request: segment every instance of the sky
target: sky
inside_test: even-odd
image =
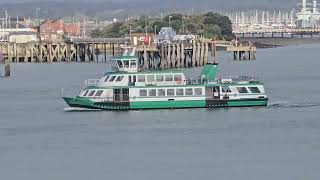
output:
[[[35,8],[40,8],[39,15],[43,17],[52,16],[61,16],[79,14],[90,14],[96,16],[113,16],[114,14],[106,13],[112,11],[117,12],[122,9],[122,14],[126,14],[123,12],[127,12],[131,14],[137,14],[167,12],[173,13],[181,11],[188,12],[195,10],[195,12],[209,11],[222,12],[245,11],[258,9],[271,11],[276,10],[285,10],[287,11],[297,7],[297,3],[299,3],[303,0],[0,0],[0,3],[3,9],[7,9],[11,16],[35,16]],[[78,2],[85,2],[88,3],[84,5]],[[48,2],[61,2],[59,3],[46,3]],[[107,3],[111,1],[114,3]],[[40,2],[38,3],[31,3],[33,2]],[[306,0],[310,2],[312,0]],[[18,2],[20,4],[14,4]],[[100,2],[98,3],[92,3],[94,2]],[[91,3],[91,6],[87,5]]]

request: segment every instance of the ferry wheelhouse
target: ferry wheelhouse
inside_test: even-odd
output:
[[[204,66],[200,75],[197,79],[188,79],[182,70],[139,70],[138,61],[138,57],[134,56],[134,51],[130,54],[125,52],[123,56],[114,57],[111,61],[113,71],[105,73],[103,77],[99,79],[85,80],[85,87],[77,97],[64,97],[65,102],[71,107],[91,109],[108,110],[129,110],[152,109],[200,108],[233,107],[266,106],[268,99],[262,82],[249,77],[238,77],[216,78],[218,64],[212,63]]]

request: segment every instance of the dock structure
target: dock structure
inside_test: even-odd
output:
[[[294,28],[296,29],[263,29],[243,30],[234,30],[233,33],[239,38],[308,38],[319,37],[320,35],[320,28],[316,28],[300,29]]]
[[[127,38],[79,38],[75,39],[68,39],[62,42],[38,42],[22,43],[0,42],[0,51],[3,55],[4,59],[8,60],[10,63],[23,62],[63,62],[61,61],[69,62],[73,61],[75,62],[79,61],[82,62],[98,60],[98,56],[104,53],[104,60],[107,61],[107,54],[111,54],[113,55],[121,53],[121,46],[127,43],[131,40]]]
[[[12,74],[9,73],[11,73],[10,68],[10,63],[8,63],[8,60],[5,60],[1,59],[0,62],[0,77],[8,77]]]
[[[256,48],[253,44],[249,42],[248,44],[238,44],[238,42],[236,42],[229,46],[227,48],[227,52],[229,52],[233,53],[233,60],[256,60]]]
[[[77,38],[75,39],[67,39],[63,42],[44,42],[20,43],[0,42],[0,52],[2,52],[4,58],[10,63],[14,63],[25,62],[23,63],[45,62],[49,63],[54,62],[89,62],[101,60],[107,62],[110,55],[122,54],[122,46],[130,46],[131,44],[130,38]],[[208,39],[197,39],[190,42],[178,42],[144,45],[137,46],[135,47],[137,55],[139,58],[139,64],[142,69],[160,69],[181,68],[196,67],[203,66],[209,62],[215,62],[216,48],[216,42]]]
[[[209,41],[199,40],[192,43],[175,43],[145,46],[140,46],[135,49],[139,58],[139,62],[140,66],[144,69],[160,69],[181,68],[196,67],[203,66],[209,62],[214,63],[216,62],[216,48],[215,41]]]

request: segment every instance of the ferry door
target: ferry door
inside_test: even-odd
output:
[[[220,86],[211,87],[213,88],[213,98],[216,99],[220,99]]]
[[[136,80],[136,76],[134,75],[131,76],[130,74],[129,79],[129,85],[131,86],[135,86]]]
[[[213,99],[214,94],[213,93],[213,87],[206,87],[205,91],[207,99]]]
[[[125,88],[121,89],[114,89],[114,101],[117,102],[128,102],[129,100],[129,90],[128,88]]]
[[[129,89],[128,88],[124,88],[123,90],[122,88],[122,101],[127,102],[129,101]]]
[[[121,94],[121,89],[114,89],[114,101],[117,102],[121,102],[122,101]]]

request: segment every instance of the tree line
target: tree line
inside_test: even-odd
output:
[[[163,18],[150,18],[146,16],[142,17],[138,19],[129,20],[121,22],[116,22],[109,25],[102,29],[95,29],[91,34],[92,37],[107,37],[114,38],[127,36],[131,33],[142,33],[146,31],[151,32],[157,32],[163,27],[171,27],[179,34],[192,34],[201,35],[206,38],[228,39],[229,40],[233,38],[232,31],[232,24],[229,18],[218,13],[208,12],[209,13],[193,15],[173,14],[168,15]]]

